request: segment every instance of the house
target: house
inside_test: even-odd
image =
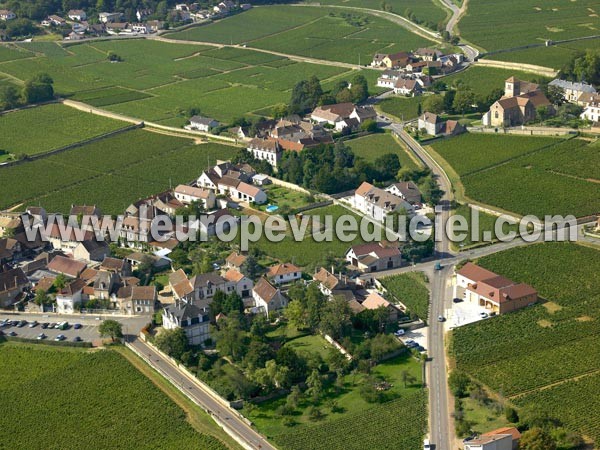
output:
[[[0,9],[0,20],[7,21],[12,20],[16,18],[16,14],[13,12],[9,10],[2,9],[1,11]]]
[[[422,87],[417,80],[413,79],[406,79],[403,78],[396,80],[393,86],[393,93],[408,96],[414,96],[422,94]]]
[[[99,21],[106,24],[109,23],[113,23],[117,22],[121,20],[122,14],[117,12],[113,13],[109,12],[100,12],[99,15]]]
[[[375,54],[372,61],[371,66],[376,67],[399,68],[404,68],[413,59],[413,55],[409,53],[405,52],[397,52],[399,53],[387,54]]]
[[[573,82],[565,80],[558,79],[554,79],[547,85],[553,87],[561,91],[565,100],[571,103],[577,103],[582,94],[596,94],[596,89],[591,85],[584,82]]]
[[[84,218],[86,217],[96,216],[99,220],[102,216],[101,210],[95,205],[76,205],[72,204],[69,214],[71,216]]]
[[[465,446],[465,450],[517,450],[519,446],[519,442],[521,434],[516,427],[505,427],[485,433],[484,432],[481,436],[464,441]]]
[[[293,264],[287,263],[282,264],[276,264],[268,268],[268,271],[266,275],[269,280],[275,284],[282,284],[292,282],[301,279],[302,275],[301,269]]]
[[[520,309],[537,302],[537,291],[532,287],[523,283],[516,283],[504,277],[498,275],[481,267],[469,262],[462,267],[456,274],[457,286],[463,288],[465,301],[472,303],[496,313],[502,314]]]
[[[209,328],[210,321],[209,318],[209,307],[207,302],[198,302],[192,303],[178,302],[164,308],[162,314],[162,327],[167,330],[181,328],[185,331],[189,344],[194,346],[203,345],[206,340],[210,339]]]
[[[414,206],[422,206],[422,195],[419,189],[415,183],[411,181],[403,181],[401,182],[397,182],[392,184],[384,189],[394,195],[403,199],[409,203]]]
[[[179,184],[174,191],[175,198],[185,205],[189,205],[193,202],[196,202],[202,205],[204,209],[211,209],[215,207],[216,197],[214,192],[208,189]]]
[[[356,119],[360,123],[361,123],[368,119],[375,119],[377,114],[372,107],[366,107],[356,106],[352,103],[348,102],[344,103],[318,106],[311,114],[311,120],[318,123],[326,123],[334,126],[339,122],[349,119]]]
[[[401,265],[401,253],[398,247],[382,242],[373,242],[352,246],[346,253],[345,259],[351,265],[355,267],[362,272],[372,272],[400,267]]]
[[[236,269],[229,269],[223,276],[224,279],[228,281],[233,288],[241,298],[245,298],[250,297],[254,285],[253,281],[244,275]]]
[[[71,20],[78,21],[83,21],[87,19],[87,15],[85,11],[81,10],[74,9],[70,10],[69,10],[67,15]]]
[[[156,286],[125,286],[119,290],[120,295],[119,299],[119,308],[122,313],[133,315],[152,315],[155,311],[155,306],[157,299]]]
[[[273,286],[266,278],[262,277],[256,284],[252,290],[252,296],[255,302],[256,307],[260,308],[267,315],[272,312],[279,310],[287,306],[287,298],[281,293],[280,289]]]
[[[46,27],[53,26],[62,26],[66,25],[66,23],[65,19],[61,18],[60,16],[54,15],[50,15],[45,19],[41,21],[41,25]]]
[[[393,304],[389,302],[379,294],[375,292],[371,292],[367,297],[362,303],[362,307],[369,310],[375,310],[382,307],[388,310],[388,320],[390,323],[398,321],[398,310]]]
[[[418,48],[414,53],[414,55],[424,61],[435,61],[442,57],[443,53],[440,50],[428,48]]]
[[[117,287],[118,277],[114,272],[102,271],[97,271],[93,279],[92,286],[92,293],[90,297],[103,300],[108,299],[115,291]]]
[[[82,301],[82,295],[85,284],[84,280],[78,278],[73,280],[58,292],[55,299],[56,301],[56,312],[60,314],[73,314],[76,310],[78,305],[80,305]]]
[[[222,277],[217,272],[213,272],[197,275],[189,279],[183,270],[179,270],[169,275],[169,284],[176,300],[180,300],[188,302],[195,302],[195,301],[212,299],[217,290],[227,293],[233,292],[236,287],[235,283],[230,282]]]
[[[219,122],[212,118],[195,115],[191,117],[189,121],[191,123],[185,128],[199,131],[205,132],[209,132],[211,129],[220,126]]]
[[[139,22],[141,23],[131,23],[128,28],[132,33],[137,34],[149,34],[153,32],[153,31],[149,24]]]
[[[10,306],[19,300],[23,292],[31,286],[30,282],[21,268],[15,268],[0,272],[0,307],[5,308]]]
[[[444,120],[437,115],[426,111],[418,120],[418,130],[425,130],[426,134],[437,137],[442,135],[451,136],[460,134],[466,132],[466,128],[456,120]]]
[[[84,271],[87,266],[87,264],[83,262],[79,261],[63,256],[56,256],[49,262],[47,266],[48,270],[57,274],[61,274],[73,278],[77,278]]]
[[[231,268],[239,270],[245,262],[247,258],[246,256],[241,254],[235,251],[228,255],[225,261],[225,264],[227,268]]]
[[[109,22],[105,24],[105,29],[108,34],[114,35],[121,34],[122,31],[124,35],[125,34],[129,34],[131,31],[127,22]]]
[[[505,92],[504,96],[493,104],[488,112],[483,116],[482,121],[485,126],[502,127],[508,127],[522,125],[528,122],[535,120],[537,113],[537,108],[544,107],[548,107],[550,112],[553,112],[552,105],[537,84],[519,80],[514,77],[510,77],[505,82]]]
[[[131,268],[129,264],[125,259],[122,259],[106,256],[102,262],[98,269],[116,273],[121,276],[129,276],[131,273]]]
[[[591,99],[586,105],[583,112],[580,116],[583,120],[587,120],[592,122],[596,122],[600,121],[600,95],[594,95]]]
[[[355,209],[372,218],[380,222],[384,222],[388,214],[405,209],[410,214],[413,210],[412,205],[405,200],[390,193],[380,188],[375,187],[369,183],[363,182],[355,192],[352,202]]]
[[[0,267],[5,263],[12,260],[17,257],[21,255],[22,248],[20,242],[15,239],[11,238],[0,238]]]
[[[6,212],[2,212],[0,215],[0,236],[7,236],[5,235],[13,236],[20,231],[23,227],[22,221],[19,215],[11,213]]]
[[[106,241],[98,241],[94,239],[90,239],[78,243],[78,244],[73,250],[73,259],[82,260],[90,262],[93,261],[101,261],[105,259],[105,257],[110,255],[110,247]]]
[[[322,293],[327,296],[339,295],[342,291],[353,290],[355,286],[353,284],[346,276],[336,275],[333,271],[329,272],[324,268],[320,268],[313,276],[313,280],[319,284],[319,288]]]
[[[274,167],[276,168],[281,158],[282,149],[276,139],[268,138],[263,139],[259,138],[253,138],[248,145],[247,150],[253,154],[254,158],[261,160],[265,160]]]
[[[138,252],[134,252],[129,254],[124,258],[134,271],[141,265],[147,262],[147,263],[151,264],[154,268],[159,270],[164,269],[170,266],[170,261],[166,258],[153,255],[145,253]]]
[[[243,182],[239,182],[234,188],[232,186],[229,190],[229,192],[231,199],[249,203],[264,204],[267,200],[267,194],[261,189],[257,187],[247,183]]]

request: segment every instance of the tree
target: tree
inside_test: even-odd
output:
[[[453,108],[455,111],[464,115],[466,112],[470,111],[475,101],[475,97],[473,92],[468,89],[460,89],[456,94],[453,101]]]
[[[274,387],[279,389],[288,385],[289,383],[289,369],[286,367],[278,365],[275,360],[268,360],[266,363],[264,368],[256,370],[253,375],[254,380],[265,388],[270,389]]]
[[[307,312],[305,307],[300,300],[291,300],[284,311],[284,315],[291,325],[298,329],[302,329],[307,327]]]
[[[467,396],[469,385],[470,387],[470,378],[463,372],[457,370],[453,370],[450,374],[448,378],[448,383],[451,391],[454,396],[460,398]]]
[[[345,298],[340,296],[334,296],[334,298],[325,305],[322,312],[319,326],[324,334],[330,335],[334,339],[338,339],[344,336],[351,325],[352,312]]]
[[[42,289],[37,289],[36,292],[35,296],[34,301],[38,306],[40,306],[48,304],[52,302],[46,291]]]
[[[157,347],[163,352],[177,360],[181,360],[182,356],[188,349],[188,340],[184,328],[176,328],[171,330],[164,330],[156,336],[155,342]]]
[[[371,132],[372,133],[376,132],[378,128],[377,123],[374,119],[368,119],[361,123],[360,127],[361,131]]]
[[[253,280],[255,280],[259,276],[260,272],[260,266],[257,260],[253,255],[249,255],[244,262],[240,268],[240,270],[244,275]]]
[[[552,437],[544,429],[537,427],[535,427],[528,430],[523,433],[519,442],[519,448],[522,450],[556,450],[556,443]]]
[[[352,95],[352,99],[354,103],[360,103],[366,100],[369,94],[368,90],[368,86],[366,78],[362,75],[358,74],[358,75],[354,76],[352,80],[352,85],[350,89]]]
[[[122,327],[121,323],[114,320],[104,320],[99,327],[99,332],[102,337],[110,337],[113,343],[117,339],[119,339],[123,337],[122,331]]]
[[[410,384],[416,382],[416,377],[415,377],[407,370],[403,370],[401,373],[401,378],[403,382],[405,388]]]
[[[375,168],[379,171],[381,180],[390,180],[394,178],[400,169],[400,161],[398,155],[395,153],[387,153],[376,158],[373,164]]]
[[[266,362],[274,358],[274,353],[271,347],[266,343],[259,340],[255,340],[253,339],[250,343],[248,350],[244,358],[244,362],[250,370],[255,370],[265,366]]]
[[[53,283],[53,286],[57,289],[62,289],[66,286],[67,280],[64,274],[59,274],[55,279]]]
[[[514,408],[510,407],[507,406],[504,411],[505,416],[506,420],[512,423],[518,423],[519,419],[518,413],[517,412]]]
[[[423,101],[423,107],[425,111],[430,112],[436,114],[441,114],[444,110],[444,98],[440,95],[432,95],[426,97]]]
[[[456,91],[452,90],[449,90],[445,93],[444,98],[444,109],[447,113],[451,113],[454,112],[454,108],[453,108],[455,96],[456,96]]]
[[[247,350],[247,338],[246,334],[241,328],[239,314],[233,313],[225,319],[219,322],[218,329],[213,333],[216,340],[216,346],[218,351],[224,356],[229,356],[236,361],[241,361]]]
[[[306,392],[312,399],[315,403],[319,400],[323,390],[323,384],[319,372],[315,369],[310,374],[306,381],[307,388]]]
[[[14,86],[10,85],[6,85],[1,87],[0,88],[0,109],[3,110],[11,109],[17,106],[19,102],[19,94],[17,90]]]

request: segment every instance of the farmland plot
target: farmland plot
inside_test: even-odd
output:
[[[373,161],[379,157],[386,154],[391,153],[398,155],[402,168],[417,169],[417,164],[413,158],[407,153],[409,152],[398,143],[390,133],[381,133],[379,134],[373,134],[363,137],[346,141],[344,143],[351,148],[355,155],[363,158],[368,161]]]

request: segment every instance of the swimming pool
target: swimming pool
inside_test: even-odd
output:
[[[266,207],[266,211],[270,213],[272,213],[278,210],[279,208],[279,206],[275,205],[269,205]]]

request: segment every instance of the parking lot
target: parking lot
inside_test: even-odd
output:
[[[422,327],[414,330],[406,331],[404,335],[398,336],[398,338],[405,344],[409,342],[413,341],[423,348],[426,351],[428,343],[428,327]]]
[[[78,337],[81,341],[88,342],[93,342],[100,339],[97,325],[81,324],[77,322],[70,322],[67,328],[63,330],[54,328],[48,326],[44,328],[43,324],[47,324],[58,323],[50,321],[53,320],[49,318],[44,322],[28,321],[23,326],[7,324],[3,324],[0,329],[6,336],[13,336],[22,338],[35,340],[42,334],[45,336],[44,340],[55,340],[57,336],[62,335],[65,337],[64,341],[74,342]],[[0,317],[0,321],[7,319],[15,322],[18,318],[6,317]]]
[[[485,308],[467,301],[461,301],[459,302],[453,301],[452,308],[448,311],[446,324],[450,329],[488,318],[489,310],[486,310]],[[464,289],[458,286],[454,286],[455,298],[464,299]]]

